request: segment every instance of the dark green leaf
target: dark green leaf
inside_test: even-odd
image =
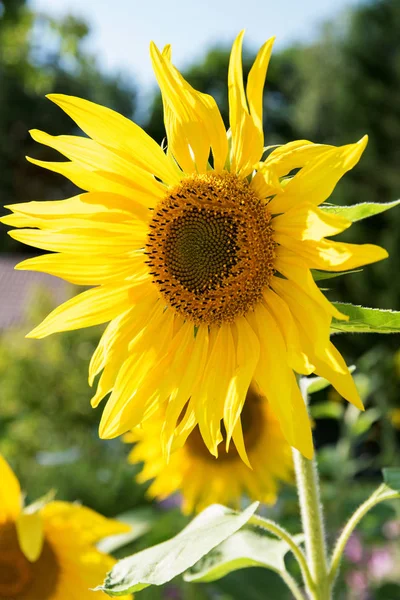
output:
[[[224,594],[224,596],[217,596],[229,600],[291,600],[293,598],[288,589],[281,579],[275,572],[260,568],[250,568],[231,573],[222,579],[211,585]]]
[[[358,270],[354,270],[339,272],[331,272],[315,270],[311,270],[314,281],[316,281],[326,280],[330,279],[345,275],[357,273],[362,272],[362,269],[356,269]]]
[[[257,508],[259,503],[255,502],[240,514],[220,505],[212,505],[199,514],[188,526],[172,539],[119,561],[107,576],[103,585],[98,588],[111,596],[120,596],[143,589],[151,585],[161,585],[171,580],[191,567],[214,548],[241,528],[250,518]]]
[[[290,549],[286,542],[271,537],[261,528],[247,526],[231,536],[205,556],[184,575],[185,581],[207,582],[219,579],[231,572],[245,568],[258,566],[271,569],[279,573],[285,570],[284,557]]]
[[[314,404],[310,406],[310,415],[315,419],[324,418],[328,418],[339,419],[343,416],[344,408],[342,404],[338,402],[327,401]]]
[[[374,333],[400,333],[400,311],[387,310],[370,308],[343,303],[334,302],[335,307],[341,312],[349,316],[349,321],[344,321],[333,318],[331,326],[331,330],[334,332]]]
[[[353,222],[355,222],[381,213],[395,207],[400,204],[400,200],[396,200],[388,203],[372,202],[362,203],[351,206],[323,205],[321,209],[327,212],[339,215]]]
[[[400,492],[400,468],[392,467],[390,468],[384,468],[382,472],[383,472],[383,478],[386,485],[396,492]]]

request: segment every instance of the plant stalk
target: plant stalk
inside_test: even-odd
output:
[[[298,493],[305,543],[307,561],[313,582],[313,587],[307,585],[310,597],[314,600],[332,600],[332,595],[331,582],[330,582],[324,526],[323,512],[320,497],[318,469],[315,458],[310,461],[294,448],[293,453]],[[300,384],[300,386],[304,399],[307,405],[307,394]]]

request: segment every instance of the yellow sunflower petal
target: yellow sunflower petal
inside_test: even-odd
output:
[[[17,478],[9,465],[2,455],[0,453],[0,479],[1,483],[0,488],[0,522],[11,521],[15,521],[20,513],[22,505],[21,489]]]
[[[324,153],[333,148],[332,146],[317,144],[311,142],[307,140],[297,140],[280,146],[271,152],[271,153],[259,167],[263,172],[273,171],[279,179],[287,176],[292,170],[305,167],[309,162],[321,157]]]
[[[314,344],[315,348],[324,350],[330,335],[330,326],[332,318],[331,314],[326,310],[298,286],[291,281],[276,277],[274,277],[271,284],[272,289],[283,299],[288,306],[296,322],[298,328],[302,323],[306,323]],[[314,362],[310,356],[310,363]]]
[[[65,200],[46,202],[38,202],[34,201],[25,203],[20,203],[4,206],[8,209],[23,216],[40,219],[42,225],[46,219],[50,225],[55,224],[60,219],[70,218],[79,219],[93,219],[122,222],[138,216],[147,223],[149,216],[149,211],[144,207],[129,198],[111,193],[93,192],[91,193],[83,193]]]
[[[187,323],[182,327],[177,337],[179,341],[179,345],[176,350],[167,375],[169,387],[174,384],[173,391],[168,401],[165,411],[165,419],[162,434],[162,444],[164,452],[168,456],[171,450],[172,442],[178,443],[175,437],[177,422],[186,404],[196,388],[204,371],[208,355],[208,327],[199,327],[195,338],[193,324]]]
[[[164,106],[168,108],[166,115],[166,125],[168,142],[175,158],[182,168],[189,173],[195,171],[202,173],[206,171],[210,152],[212,150],[214,161],[214,168],[218,171],[222,170],[227,156],[228,144],[224,124],[215,100],[211,96],[196,91],[185,80],[173,65],[168,57],[168,53],[161,54],[153,42],[150,47],[150,51],[154,70],[163,96]]]
[[[134,336],[134,331],[137,331],[138,326],[135,322],[143,313],[137,314],[138,306],[138,302],[135,306],[131,307],[126,311],[119,315],[108,324],[103,333],[96,349],[92,356],[89,367],[89,385],[92,385],[95,377],[105,366],[107,360],[112,352],[114,347],[117,346],[119,351],[121,347],[128,347],[128,344]],[[135,323],[135,329],[131,326]],[[121,340],[121,335],[124,338]]]
[[[229,112],[230,125],[232,133],[232,146],[231,171],[239,174],[245,178],[252,171],[255,165],[261,158],[263,152],[264,138],[263,132],[259,128],[254,122],[249,110],[245,93],[243,81],[242,56],[242,48],[244,32],[242,30],[235,40],[232,47],[230,58],[228,74]],[[255,69],[254,74],[253,87],[254,85],[258,68]],[[259,114],[255,119],[258,123]],[[256,97],[256,106],[258,103],[258,97]],[[259,58],[260,64],[263,61]]]
[[[278,326],[285,341],[288,355],[288,361],[293,370],[299,373],[308,375],[315,371],[315,366],[310,360],[309,356],[305,353],[301,343],[297,326],[290,311],[288,306],[280,296],[271,289],[267,289],[264,293],[263,297],[267,307],[275,319]]]
[[[266,75],[272,51],[273,44],[276,37],[272,37],[261,47],[251,68],[248,77],[246,91],[250,112],[254,123],[261,133],[262,138],[264,137],[263,126],[263,94]]]
[[[285,343],[275,322],[265,307],[259,305],[247,318],[258,333],[260,344],[260,360],[254,378],[269,401],[272,409],[279,421],[282,432],[289,444],[298,449],[307,458],[313,457],[313,445],[311,433],[311,427],[306,407],[296,382],[295,376],[285,360],[282,360],[286,353]]]
[[[151,402],[159,397],[159,385],[161,381],[148,376],[151,372],[163,358],[171,338],[174,324],[174,315],[172,310],[164,311],[164,306],[160,301],[150,312],[148,322],[139,336],[133,340],[129,350],[129,356],[121,366],[111,395],[103,412],[99,430],[100,438],[107,439],[123,434],[140,423],[147,408]],[[149,388],[153,390],[153,395],[149,394]]]
[[[364,411],[364,406],[351,374],[343,358],[333,344],[329,343],[324,354],[313,357],[316,367],[316,374],[327,379],[343,397],[359,409]]]
[[[144,262],[142,254],[129,257],[111,257],[105,262],[103,257],[99,256],[90,256],[86,257],[84,263],[81,256],[72,254],[61,253],[59,254],[47,254],[30,258],[17,264],[15,270],[31,270],[50,274],[59,277],[76,285],[94,286],[109,283],[116,279],[120,281],[129,277],[134,273],[136,280],[145,280],[148,276],[148,270]]]
[[[316,241],[312,240],[307,240],[301,241],[284,234],[276,234],[275,238],[277,242],[306,260],[309,267],[319,269],[331,271],[337,271],[354,269],[358,267],[385,259],[389,256],[386,250],[378,246],[370,244],[352,244],[327,240]]]
[[[16,521],[16,527],[19,545],[21,550],[27,559],[31,562],[36,562],[41,554],[44,542],[44,533],[42,516],[40,510],[32,513],[25,512],[21,512]]]
[[[129,186],[127,182],[123,183],[112,178],[111,174],[103,171],[93,172],[73,162],[61,162],[43,161],[29,157],[25,157],[29,162],[36,165],[61,175],[67,178],[79,188],[89,192],[109,192],[129,198],[135,199],[136,193],[135,189]]]
[[[248,322],[244,317],[240,317],[235,322],[233,327],[236,340],[236,359],[235,370],[229,386],[228,394],[224,404],[224,410],[223,414],[226,431],[226,444],[228,449],[232,435],[240,418],[240,416],[253,375],[259,359],[260,348],[258,339]]]
[[[137,125],[128,119],[110,109],[80,98],[59,94],[49,94],[48,98],[59,106],[76,122],[78,126],[94,140],[106,147],[114,149],[125,157],[129,157],[134,163],[155,175],[168,184],[173,185],[179,182],[178,176],[158,144]]]
[[[365,135],[359,142],[340,147],[332,147],[327,150],[323,146],[320,157],[310,161],[287,183],[283,192],[271,201],[270,206],[272,212],[284,212],[301,203],[308,202],[318,205],[327,200],[332,193],[337,183],[343,175],[357,164],[367,144],[368,139]]]
[[[341,313],[324,295],[318,287],[313,278],[309,269],[305,268],[304,264],[299,257],[282,247],[277,250],[277,256],[275,264],[276,270],[282,274],[290,281],[300,288],[315,301],[329,314],[341,320],[348,320],[348,316]]]
[[[28,245],[55,252],[66,252],[85,255],[93,253],[107,255],[123,254],[135,251],[143,247],[146,239],[146,230],[141,227],[133,227],[129,225],[116,225],[111,223],[107,226],[101,223],[87,227],[83,222],[80,228],[69,228],[63,231],[24,229],[10,231],[9,235],[13,238]]]
[[[45,318],[43,322],[29,333],[26,337],[40,339],[56,332],[67,331],[99,324],[106,322],[128,309],[132,305],[131,286],[103,286],[88,290],[72,298],[55,309]]]
[[[86,544],[93,544],[108,536],[129,532],[131,528],[128,524],[115,520],[104,517],[98,513],[88,508],[81,505],[60,501],[54,501],[45,505],[42,511],[44,521],[57,521],[58,526],[63,526],[67,528],[72,528],[74,533],[78,538],[79,543]]]
[[[134,189],[136,200],[150,207],[154,207],[157,201],[165,195],[165,187],[154,178],[152,174],[138,167],[121,157],[111,152],[104,147],[89,138],[63,135],[59,136],[52,136],[38,130],[31,130],[30,134],[35,141],[55,149],[74,162],[91,171],[107,172],[119,176],[124,184]]]
[[[221,428],[221,422],[224,412],[224,407],[231,380],[235,372],[236,356],[236,349],[230,325],[222,324],[218,329],[210,332],[211,349],[202,380],[196,392],[192,397],[196,412],[196,416],[203,439],[211,454],[218,457],[218,444],[222,441]]]
[[[340,233],[351,226],[351,221],[337,215],[326,213],[310,203],[305,202],[292,208],[283,214],[274,218],[272,224],[274,231],[278,234],[283,234],[299,240],[311,240],[320,241],[322,238],[335,235]]]

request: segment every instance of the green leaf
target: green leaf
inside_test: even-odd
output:
[[[185,581],[208,582],[217,580],[236,570],[252,567],[264,567],[279,573],[285,571],[284,557],[290,549],[286,542],[270,537],[263,529],[250,526],[247,526],[231,536],[205,556],[184,575]]]
[[[371,408],[366,411],[359,414],[356,420],[351,426],[351,433],[357,437],[362,435],[366,433],[371,427],[382,415],[381,411],[376,408]]]
[[[138,591],[152,585],[161,585],[171,580],[191,567],[214,548],[245,525],[260,504],[255,502],[240,514],[221,505],[212,505],[199,514],[191,523],[172,539],[119,561],[108,574],[103,585],[98,588],[111,596],[119,596]]]
[[[382,472],[383,472],[383,478],[386,485],[393,490],[400,493],[400,468],[392,467],[390,468],[384,468]]]
[[[132,528],[130,532],[116,535],[109,536],[103,539],[97,544],[97,548],[102,552],[109,554],[113,553],[118,549],[137,539],[149,531],[157,518],[156,512],[150,507],[143,507],[120,514],[116,519],[131,526]]]
[[[293,600],[293,596],[281,579],[275,572],[260,568],[251,568],[233,572],[224,578],[215,582],[212,587],[219,591],[217,598],[221,600]]]
[[[396,200],[391,202],[385,203],[375,202],[377,203],[362,203],[350,206],[323,205],[319,208],[327,212],[339,215],[353,222],[355,222],[381,213],[395,207],[400,204],[400,200]]]
[[[349,321],[343,321],[333,318],[331,325],[332,332],[376,333],[400,333],[400,311],[369,308],[350,304],[334,302],[334,306],[341,312],[349,316]]]
[[[326,418],[340,419],[343,416],[344,408],[342,404],[338,402],[328,401],[314,404],[309,407],[311,417],[315,419]]]
[[[314,281],[318,281],[330,279],[350,274],[362,272],[362,269],[358,269],[354,270],[339,272],[331,272],[316,270],[311,270],[312,275],[314,279]]]

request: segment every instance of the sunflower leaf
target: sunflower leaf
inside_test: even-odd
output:
[[[334,306],[341,312],[349,316],[349,321],[340,321],[333,318],[331,325],[331,332],[338,332],[371,333],[400,333],[400,311],[387,310],[381,309],[370,308],[344,303],[333,302]]]
[[[345,275],[357,273],[362,272],[362,269],[358,269],[354,270],[339,272],[329,272],[317,270],[311,270],[314,281],[318,281],[330,279],[338,277]]]
[[[390,468],[384,468],[382,472],[383,472],[383,478],[386,485],[391,489],[397,492],[400,492],[400,468],[392,467]]]
[[[286,542],[270,537],[263,529],[248,525],[231,536],[205,556],[184,574],[184,580],[194,582],[208,582],[217,580],[236,570],[251,567],[263,567],[281,573],[285,571],[284,556],[291,550]]]
[[[375,202],[362,203],[351,206],[323,205],[319,208],[327,212],[339,215],[353,222],[355,222],[379,214],[397,206],[400,204],[400,199],[387,203]]]
[[[220,505],[212,505],[199,514],[194,520],[177,535],[169,540],[119,561],[108,574],[103,586],[96,588],[114,597],[141,590],[151,585],[162,585],[189,569],[203,557],[246,524],[257,508],[259,503],[255,502],[244,511],[239,513]]]

